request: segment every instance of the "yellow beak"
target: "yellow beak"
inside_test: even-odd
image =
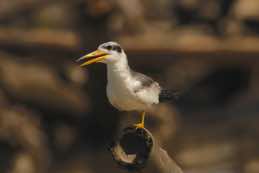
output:
[[[77,62],[85,59],[94,58],[87,61],[80,65],[82,67],[90,64],[99,62],[107,58],[107,55],[110,55],[105,52],[100,50],[97,50],[84,56],[76,60]]]

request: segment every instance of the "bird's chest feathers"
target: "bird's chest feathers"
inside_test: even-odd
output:
[[[134,95],[134,91],[132,91],[132,85],[134,85],[134,81],[132,81],[131,76],[129,71],[125,70],[118,69],[114,68],[116,69],[108,69],[108,77],[107,92],[107,96],[112,105],[119,109],[124,110],[129,110],[133,107],[135,106],[136,102]]]

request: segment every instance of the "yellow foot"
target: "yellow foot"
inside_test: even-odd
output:
[[[143,128],[144,128],[145,112],[142,112],[141,117],[141,122],[133,125],[136,127],[136,129]]]
[[[134,124],[134,125],[136,128],[137,129],[144,128],[144,123],[136,123],[138,124]]]

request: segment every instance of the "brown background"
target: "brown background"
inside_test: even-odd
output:
[[[71,1],[51,0],[0,0],[0,7],[0,172],[17,173],[79,173],[122,172],[113,161],[107,148],[120,129],[137,121],[137,112],[119,112],[109,105],[105,93],[106,78],[104,65],[98,64],[82,69],[74,62],[77,58],[93,50],[101,43],[111,40],[119,42],[127,53],[131,66],[136,70],[152,76],[165,88],[181,91],[181,96],[178,101],[161,104],[148,114],[147,126],[168,152],[186,172],[197,173],[255,173],[259,172],[259,129],[258,125],[259,99],[259,2],[255,0],[165,0],[161,1],[151,0],[77,0]]]

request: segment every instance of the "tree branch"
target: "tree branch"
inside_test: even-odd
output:
[[[150,167],[155,167],[161,173],[182,173],[181,169],[175,162],[167,153],[164,149],[162,149],[151,133],[146,129],[136,129],[135,126],[131,126],[124,129],[121,135],[110,148],[113,158],[122,168],[127,170],[136,171],[143,169],[147,169]]]

